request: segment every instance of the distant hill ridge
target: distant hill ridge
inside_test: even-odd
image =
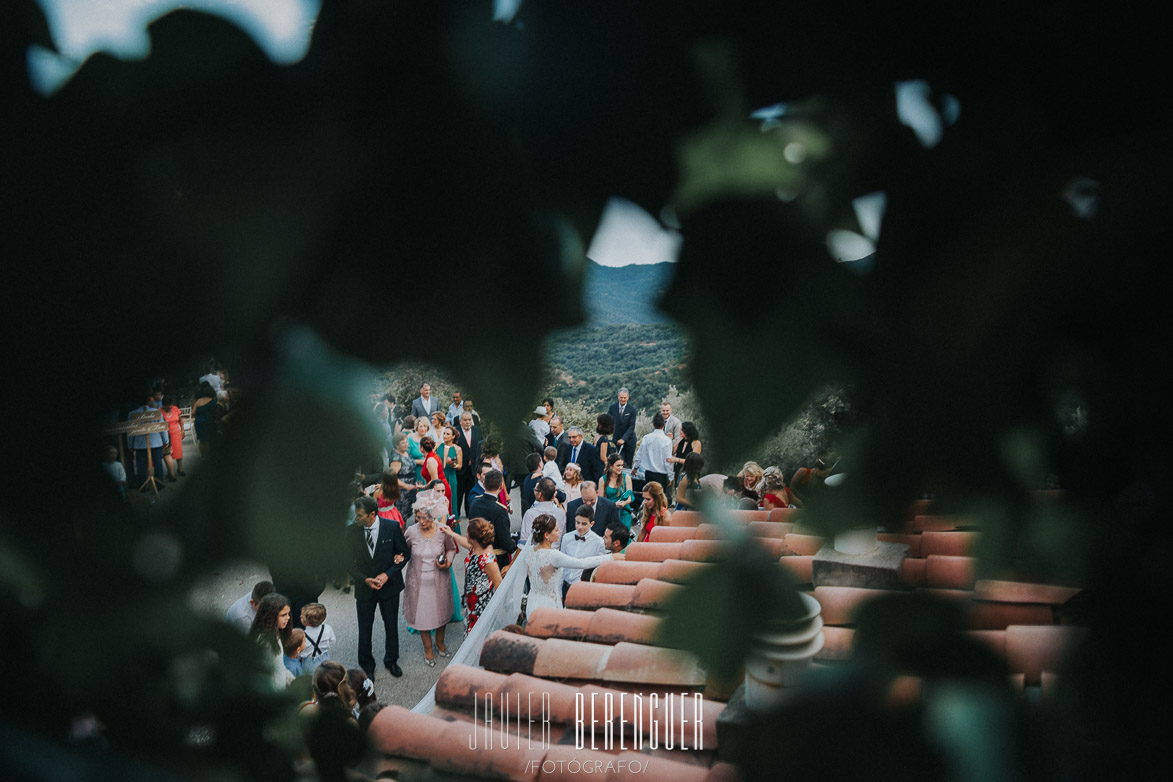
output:
[[[584,307],[589,327],[630,323],[641,324],[670,322],[656,307],[673,279],[674,263],[665,263],[606,267],[588,259],[584,279]]]

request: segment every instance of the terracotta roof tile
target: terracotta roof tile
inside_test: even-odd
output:
[[[636,586],[630,606],[638,610],[650,610],[665,609],[681,590],[682,586],[663,581],[648,579],[643,579]]]
[[[1044,699],[1048,699],[1054,696],[1055,691],[1060,679],[1059,675],[1045,670],[1041,675],[1041,685],[1042,695]]]
[[[1020,673],[1016,674],[1012,673],[1007,678],[1010,684],[1011,688],[1020,693],[1025,690],[1025,675]]]
[[[796,522],[798,517],[801,513],[800,509],[790,508],[776,508],[769,513],[768,522],[777,522],[792,523]]]
[[[969,626],[974,629],[983,630],[1000,630],[1012,625],[1052,625],[1054,621],[1053,608],[1049,605],[1021,603],[997,603],[981,601],[974,601],[969,614]]]
[[[695,527],[705,522],[705,518],[703,514],[697,511],[681,510],[672,512],[672,526],[685,527],[691,526]]]
[[[824,626],[822,631],[824,635],[824,644],[822,648],[816,655],[815,660],[845,660],[850,658],[851,654],[854,630],[848,628]]]
[[[1040,684],[1042,671],[1058,671],[1062,656],[1069,645],[1084,636],[1085,628],[1066,626],[1011,626],[1006,629],[1006,659],[1011,670],[1025,673],[1028,684],[1035,685]]]
[[[655,643],[660,621],[659,617],[625,611],[620,611],[607,608],[601,608],[592,613],[593,618],[583,639],[590,642],[612,644],[621,642],[638,643],[651,645]]]
[[[926,582],[927,559],[913,559],[909,558],[904,560],[902,569],[903,571],[903,579],[906,586],[913,587],[923,587]]]
[[[600,565],[595,571],[594,579],[596,583],[617,584],[629,584],[633,585],[643,578],[657,578],[661,570],[661,563],[626,560],[620,561],[613,560]]]
[[[812,583],[813,577],[813,556],[804,556],[793,555],[789,556],[784,556],[779,559],[779,563],[789,571],[795,581],[799,584],[808,584]]]
[[[688,562],[677,559],[672,559],[663,561],[655,578],[662,581],[679,584],[685,583],[698,575],[708,565],[697,562]]]
[[[927,562],[925,576],[926,585],[932,587],[970,590],[974,587],[976,567],[976,560],[968,557],[944,556],[933,555],[925,558]]]
[[[972,600],[973,592],[965,589],[960,589],[929,587],[926,587],[916,590],[921,593],[938,597],[956,602],[968,603]]]
[[[1043,603],[1060,606],[1080,591],[1075,588],[994,580],[978,580],[974,586],[975,596],[980,599],[1008,603]]]
[[[949,531],[956,530],[964,526],[971,526],[967,521],[956,517],[931,515],[916,515],[908,526],[908,530],[920,532],[931,531]]]
[[[908,519],[912,519],[919,515],[928,515],[932,506],[932,500],[920,499],[913,502],[908,509],[905,514]]]
[[[821,548],[828,543],[828,539],[810,535],[791,533],[784,537],[787,550],[793,555],[806,556],[812,556],[818,553]]]
[[[541,761],[546,753],[546,749],[529,749],[526,742],[515,736],[497,731],[487,731],[484,727],[469,723],[441,723],[446,726],[439,732],[445,747],[443,751],[429,758],[429,763],[439,770],[481,777],[504,779],[520,781],[537,779]]]
[[[682,543],[631,543],[625,551],[627,561],[650,561],[659,562],[669,559],[681,559],[680,554]]]
[[[971,556],[975,547],[980,533],[965,531],[927,531],[921,534],[921,555],[925,557],[932,555],[965,556]]]
[[[765,522],[757,521],[752,522],[748,525],[748,529],[751,535],[763,538],[782,538],[786,535],[794,531],[795,525],[790,522],[786,522],[770,520]],[[779,512],[784,509],[775,509],[775,512]]]
[[[567,608],[584,609],[595,609],[604,607],[619,608],[626,608],[631,605],[634,594],[634,586],[627,585],[580,581],[571,586],[566,596],[564,604]]]
[[[675,557],[686,561],[709,562],[721,561],[728,558],[732,546],[728,541],[716,540],[688,540],[679,544],[679,556]]]
[[[676,543],[702,537],[702,530],[713,525],[703,525],[696,527],[667,526],[659,525],[651,530],[649,541],[653,543]]]
[[[486,692],[495,693],[504,682],[505,676],[480,668],[458,664],[451,664],[442,671],[437,681],[434,695],[437,703],[459,706],[471,706],[475,697]]]
[[[706,681],[705,673],[691,654],[680,650],[623,642],[613,646],[560,639],[538,639],[497,630],[488,637],[482,649],[480,662],[483,667],[501,673],[520,673],[557,680],[578,679],[646,685],[667,685],[688,688],[704,688]]]
[[[922,536],[918,534],[886,533],[878,533],[877,540],[908,545],[910,548],[908,557],[913,558],[921,558],[921,546]]]
[[[606,662],[605,680],[699,687],[704,686],[707,677],[694,656],[679,650],[652,647],[636,644],[620,643],[615,645]]]
[[[726,513],[730,519],[747,524],[752,521],[767,521],[770,517],[770,511],[760,510],[728,510]]]
[[[550,638],[554,637],[580,639],[586,635],[588,627],[597,614],[591,611],[543,607],[533,610],[526,623],[525,629],[528,636],[539,638]]]
[[[545,678],[564,679],[598,679],[602,678],[613,648],[608,646],[561,639],[547,639],[541,641],[533,666],[532,675]],[[482,664],[484,660],[482,651]]]
[[[653,756],[630,751],[613,754],[587,748],[580,750],[569,744],[545,746],[538,740],[531,741],[465,721],[452,722],[413,713],[399,706],[387,706],[375,716],[368,734],[378,751],[391,756],[381,764],[382,770],[397,769],[406,776],[411,776],[414,769],[406,758],[427,762],[437,771],[454,773],[466,777],[504,779],[526,782],[561,779],[580,780],[585,770],[601,782],[627,780],[636,769],[641,779],[657,782],[704,782],[711,777],[715,781],[728,779],[729,769],[713,772],[702,765],[675,760],[661,752]],[[470,749],[470,739],[475,739],[476,749]],[[709,720],[707,709],[703,719]]]
[[[967,632],[966,635],[986,645],[997,654],[999,658],[1005,658],[1005,630],[972,630]]]
[[[876,598],[894,594],[891,590],[870,589],[854,587],[832,586],[819,586],[814,589],[813,595],[823,608],[821,614],[824,624],[833,626],[853,624],[856,613],[867,602]]]

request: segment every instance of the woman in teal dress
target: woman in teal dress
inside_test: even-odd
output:
[[[429,429],[428,418],[420,417],[414,422],[414,430],[408,437],[408,454],[414,463],[416,472],[416,482],[421,485],[425,483],[423,476],[422,469],[424,454],[420,446],[421,438],[428,435]]]
[[[609,455],[607,459],[605,475],[599,479],[600,493],[615,503],[618,508],[621,522],[630,530],[632,523],[632,514],[630,506],[634,498],[630,476],[623,472],[624,464],[623,457],[617,449]]]
[[[451,425],[445,425],[442,431],[443,444],[436,450],[444,467],[445,478],[449,484],[451,495],[450,519],[455,520],[457,515],[458,492],[457,485],[457,473],[462,467],[462,449],[455,444],[457,433],[455,427]]]

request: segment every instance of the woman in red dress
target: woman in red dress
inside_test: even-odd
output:
[[[169,424],[170,453],[164,452],[164,462],[168,470],[168,480],[172,482],[176,481],[176,475],[185,476],[182,466],[183,453],[182,444],[184,432],[184,425],[181,411],[172,398],[166,396],[162,402],[162,411],[164,419]]]
[[[382,473],[381,482],[375,486],[371,494],[378,504],[378,510],[377,514],[381,520],[392,521],[399,524],[402,530],[405,526],[405,520],[396,504],[401,496],[398,473],[388,469]]]
[[[657,525],[670,525],[670,514],[666,497],[662,486],[656,481],[648,481],[644,487],[640,521],[641,525],[638,535],[637,542],[649,542],[651,532]]]
[[[424,455],[424,461],[422,467],[423,480],[426,484],[437,480],[443,483],[446,495],[451,503],[452,492],[444,473],[443,465],[439,457],[435,452],[435,441],[429,436],[423,436],[420,441],[420,447]]]

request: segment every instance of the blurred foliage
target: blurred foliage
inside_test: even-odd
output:
[[[910,499],[933,492],[942,512],[979,510],[990,544],[981,568],[1081,578],[1089,590],[1080,614],[1093,630],[1067,670],[1061,701],[1018,716],[965,689],[949,720],[972,720],[975,745],[1000,748],[1017,735],[1028,749],[1010,759],[1021,776],[1136,776],[1160,742],[1151,678],[1165,663],[1143,629],[1168,608],[1169,413],[1163,263],[1170,246],[1169,116],[1155,105],[1169,89],[1162,24],[1136,6],[1058,3],[997,7],[974,3],[821,4],[525,3],[513,25],[491,24],[489,7],[476,3],[325,2],[307,58],[278,68],[231,24],[192,12],[173,13],[151,25],[152,56],[134,63],[97,55],[52,99],[32,93],[25,70],[27,45],[50,42],[32,0],[17,0],[0,29],[6,122],[0,125],[7,386],[34,385],[49,414],[10,416],[9,440],[22,449],[4,476],[3,662],[33,686],[12,687],[2,705],[4,735],[18,741],[17,776],[58,778],[75,758],[80,777],[150,766],[152,775],[280,779],[290,773],[287,736],[274,726],[286,703],[251,685],[263,664],[240,636],[191,615],[185,593],[217,561],[262,553],[305,565],[338,544],[338,488],[372,435],[369,411],[343,391],[345,377],[403,360],[441,362],[477,391],[477,411],[495,421],[523,421],[542,384],[541,337],[581,322],[582,249],[608,196],[621,195],[655,214],[672,206],[685,241],[663,308],[687,331],[705,438],[724,454],[744,453],[828,384],[851,389],[855,424],[840,445],[851,480],[807,510],[817,525],[899,521]],[[202,355],[216,355],[249,392],[226,447],[164,512],[143,516],[121,506],[97,464],[70,462],[71,448],[149,376],[177,376]],[[758,725],[770,753],[754,771],[845,776],[941,776],[957,730],[925,731],[927,705],[891,711],[862,672]],[[896,115],[894,84],[911,78],[960,100],[961,116],[930,149]],[[881,190],[888,200],[873,258],[836,264],[825,243],[830,230],[859,230],[853,199]],[[109,728],[100,772],[68,727],[90,713]],[[1028,494],[1044,469],[1067,489],[1057,508],[1044,513]],[[722,601],[721,631],[751,623],[761,605]],[[920,632],[890,622],[881,636],[954,638],[945,619]],[[1097,212],[1068,203],[1073,181],[1098,184]],[[771,124],[749,119],[751,110],[783,102],[788,109]],[[63,501],[45,479],[63,468],[71,474]],[[37,764],[26,754],[48,745],[68,750]],[[542,306],[537,288],[559,292],[561,306]],[[697,628],[696,644],[714,649],[712,627]],[[190,744],[192,730],[211,732],[213,745]]]

